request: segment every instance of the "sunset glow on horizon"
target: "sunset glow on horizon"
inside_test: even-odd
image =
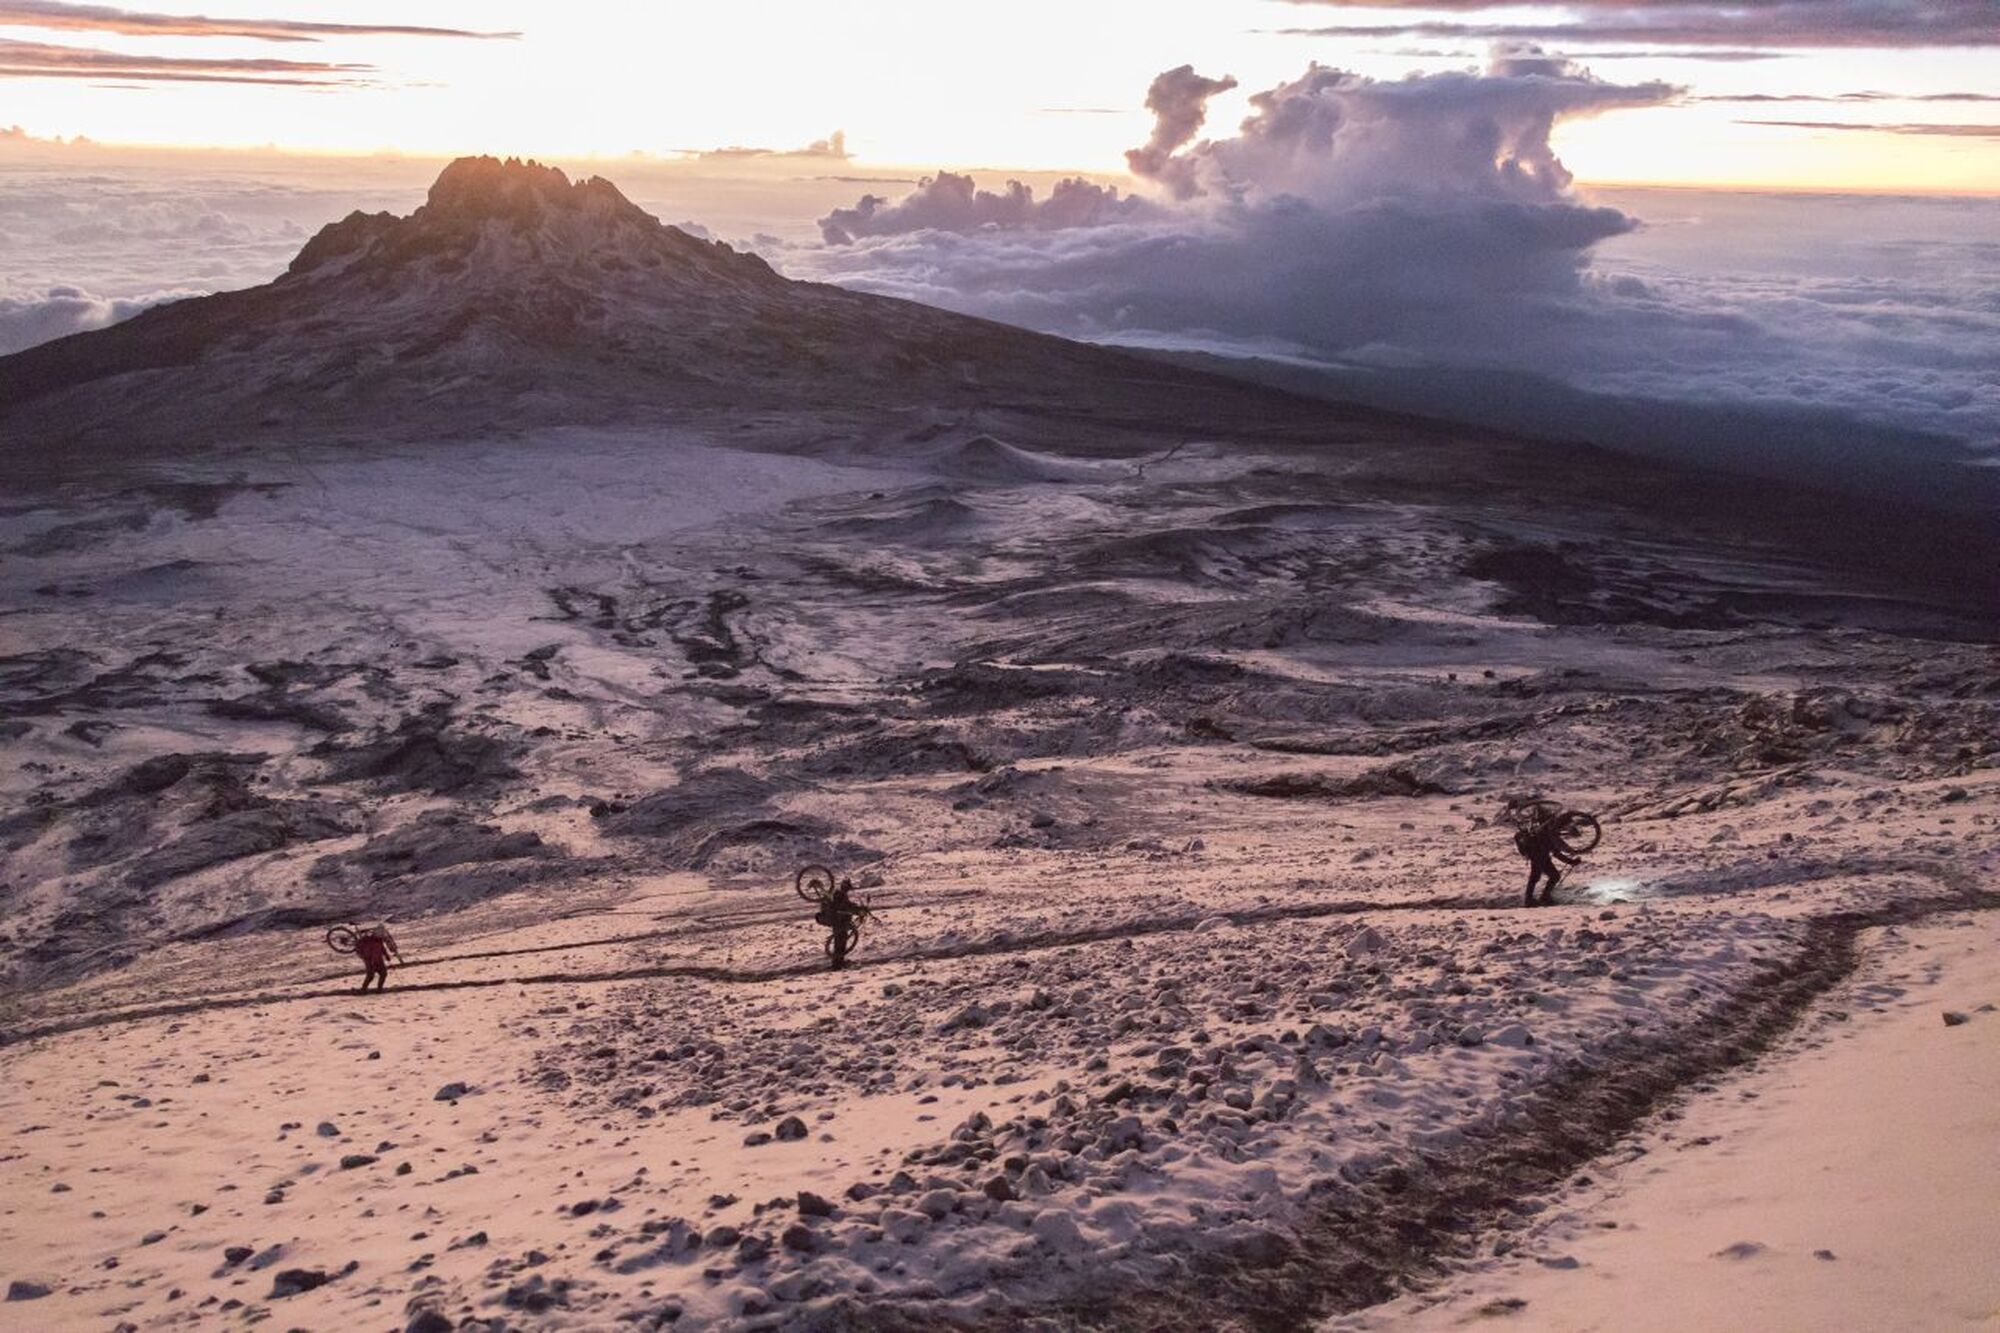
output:
[[[516,1],[328,8],[301,0],[249,0],[204,6],[200,18],[51,3],[0,3],[1,123],[39,141],[82,136],[102,144],[437,157],[484,151],[572,160],[738,147],[783,151],[842,132],[856,162],[1121,174],[1125,150],[1144,140],[1152,120],[1142,101],[1153,75],[1182,63],[1238,82],[1210,104],[1210,129],[1236,125],[1254,95],[1317,62],[1381,80],[1483,66],[1495,38],[1426,36],[1424,24],[1468,26],[1466,4],[1429,9],[1257,0],[1231,4],[1071,4],[1026,0],[1004,15],[897,0],[839,13],[789,0],[638,11],[590,0],[557,8]],[[1800,43],[1796,35],[1741,51],[1689,39],[1639,45],[1612,32],[1538,44],[1567,55],[1606,83],[1669,85],[1671,99],[1563,122],[1553,144],[1580,181],[1870,192],[1979,193],[2000,189],[2000,89],[1993,81],[1996,47],[1961,35],[1950,45]],[[1546,26],[1601,11],[1590,5],[1495,8],[1509,23]],[[1414,29],[1408,36],[1352,34],[1393,23]]]

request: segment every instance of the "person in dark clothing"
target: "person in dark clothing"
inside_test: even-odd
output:
[[[1557,863],[1575,865],[1581,858],[1567,849],[1560,838],[1560,818],[1550,817],[1523,823],[1514,836],[1515,847],[1530,863],[1524,906],[1537,906],[1537,886],[1541,885],[1540,905],[1552,905],[1554,891],[1565,873]]]
[[[844,877],[835,889],[820,904],[814,920],[828,928],[831,934],[829,949],[832,970],[844,970],[849,952],[858,939],[860,920],[868,914],[868,907],[853,900],[854,885]]]
[[[355,953],[362,961],[366,969],[361,987],[363,994],[367,991],[371,980],[375,982],[378,993],[385,988],[390,956],[400,964],[403,960],[393,938],[384,925],[361,931],[356,938]]]

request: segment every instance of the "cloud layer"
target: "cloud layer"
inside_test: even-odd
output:
[[[16,128],[0,128],[0,153],[6,154],[6,188],[0,191],[0,355],[67,334],[105,326],[165,300],[264,282],[281,272],[315,229],[357,207],[406,209],[421,200],[428,167],[350,167],[337,178],[311,167],[281,175],[279,164],[165,157],[134,170],[100,148],[38,140]]]
[[[0,292],[0,356],[71,334],[105,327],[130,317],[151,305],[204,293],[190,290],[157,291],[134,297],[110,298],[99,296],[73,286],[55,285],[37,291]]]
[[[54,44],[0,39],[0,78],[77,78],[125,81],[216,82],[265,85],[346,86],[365,81],[374,69],[369,65],[262,58],[223,58],[146,56]]]
[[[2000,47],[2000,0],[1757,0],[1717,3],[1712,0],[1563,0],[1567,18],[1552,22],[1411,20],[1286,29],[1296,35],[1351,37],[1409,37],[1570,43],[1585,42],[1657,43],[1674,45],[1800,48]],[[1291,0],[1302,7],[1443,10],[1475,13],[1516,10],[1519,6],[1487,0]]]
[[[482,39],[508,39],[520,36],[512,32],[488,32],[446,27],[393,24],[367,24],[279,19],[218,18],[125,10],[109,6],[65,3],[60,0],[0,0],[0,26],[23,26],[56,31],[95,31],[137,36],[227,37],[286,42],[316,41],[331,36],[404,36]]]
[[[1183,67],[1160,76],[1148,95],[1156,129],[1129,161],[1160,197],[1136,199],[1085,181],[1066,182],[1044,199],[1019,184],[987,191],[966,176],[939,175],[898,201],[872,197],[821,220],[827,245],[773,254],[790,271],[1074,336],[1160,347],[1281,355],[1355,367],[1447,366],[1536,375],[1604,391],[1823,415],[1828,408],[1901,429],[1943,433],[1991,448],[2000,438],[2000,281],[2000,201],[1908,214],[1877,232],[1844,221],[1864,211],[1850,200],[1766,201],[1760,223],[1724,230],[1711,218],[1668,222],[1714,238],[1665,262],[1636,260],[1689,233],[1640,234],[1636,211],[1580,198],[1550,142],[1562,120],[1666,103],[1681,94],[1667,85],[1610,83],[1534,48],[1502,48],[1486,69],[1381,81],[1322,66],[1250,98],[1251,113],[1234,132],[1198,139],[1209,98],[1228,85]],[[1919,268],[1901,245],[1906,224],[1948,235]],[[1791,268],[1793,253],[1840,257],[1829,270]],[[1957,133],[1956,127],[1895,127],[1896,132]],[[1671,215],[1672,193],[1644,197]]]

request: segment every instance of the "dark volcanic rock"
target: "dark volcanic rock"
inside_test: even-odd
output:
[[[272,1299],[284,1298],[315,1289],[331,1281],[333,1276],[321,1270],[296,1268],[283,1270],[275,1275],[270,1293]]]
[[[286,801],[229,814],[194,829],[133,861],[126,875],[133,887],[150,888],[166,881],[220,863],[295,844],[342,836],[353,831],[352,823],[338,806],[316,801]]]
[[[320,858],[309,873],[316,879],[335,878],[353,869],[371,880],[426,873],[469,863],[502,861],[561,854],[532,831],[510,832],[451,811],[428,811],[409,824],[372,839],[358,849]]]
[[[520,746],[494,736],[476,734],[454,725],[447,705],[437,704],[407,718],[394,729],[356,746],[321,746],[313,752],[328,761],[327,782],[366,782],[388,791],[424,791],[439,795],[468,794],[493,788],[520,776],[512,761]]]

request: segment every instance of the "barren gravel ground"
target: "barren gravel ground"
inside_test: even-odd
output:
[[[796,429],[756,453],[685,439],[577,432],[532,444],[232,458],[29,496],[0,514],[7,656],[0,660],[0,966],[8,977],[0,1054],[2,1326],[572,1327],[1298,1327],[1378,1306],[1411,1318],[1597,1318],[1572,1286],[1623,1260],[1549,1228],[1596,1205],[1565,1190],[1734,1094],[1737,1065],[1846,1015],[1838,1079],[1923,1077],[1915,1042],[1992,1074],[1991,970],[1958,971],[1949,1001],[1902,976],[1994,918],[2000,695],[1990,616],[1633,504],[1554,512],[1535,489],[1470,476],[1420,439],[1051,455],[956,428],[810,448]],[[1526,911],[1500,801],[1532,790],[1600,811],[1607,835],[1551,908]],[[829,975],[790,872],[809,859],[856,874],[880,908],[851,971]],[[391,920],[408,959],[387,995],[360,997],[319,934],[344,918]],[[1829,1302],[1879,1268],[1818,1261],[1812,1289]],[[1934,1187],[1920,1172],[1977,1168],[1944,1151],[1911,1162],[1903,1202]]]

